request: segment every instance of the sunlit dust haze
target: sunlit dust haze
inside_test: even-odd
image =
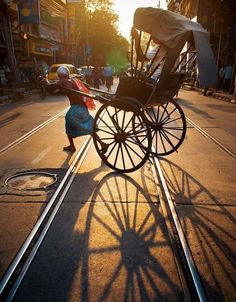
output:
[[[160,4],[160,8],[165,9],[167,8],[166,0],[117,0],[113,0],[114,6],[114,10],[119,16],[119,22],[118,24],[120,33],[125,37],[128,39],[130,38],[130,30],[132,26],[133,20],[133,16],[136,9],[136,8],[141,7],[159,7],[159,3]]]

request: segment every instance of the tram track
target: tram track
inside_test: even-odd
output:
[[[183,230],[170,193],[164,176],[161,168],[160,161],[157,157],[152,157],[151,161],[152,163],[152,171],[156,187],[161,185],[162,189],[162,195],[160,198],[160,204],[163,212],[169,222],[169,233],[174,234],[170,237],[176,237],[177,234],[177,240],[175,239],[174,245],[181,249],[179,252],[181,260],[185,263],[181,266],[187,266],[188,273],[185,268],[181,267],[179,272],[185,294],[186,297],[193,296],[197,297],[198,301],[202,302],[206,302],[207,300],[206,296],[200,277],[192,255],[186,238]],[[191,292],[192,286],[196,293],[195,295]],[[177,254],[175,258],[180,258]],[[190,278],[186,275],[190,276],[191,280],[188,279]]]
[[[34,128],[28,132],[11,143],[1,149],[0,150],[0,156],[2,155],[11,149],[22,143],[22,142],[26,140],[39,131],[49,124],[51,123],[64,114],[69,109],[66,109],[58,113],[52,117]]]
[[[211,135],[208,133],[203,129],[195,123],[189,118],[186,115],[185,117],[187,122],[191,125],[200,133],[205,137],[212,141],[219,149],[228,155],[235,160],[236,160],[236,155],[227,148]]]
[[[76,154],[73,161],[70,165],[59,185],[53,195],[48,202],[46,207],[40,216],[32,230],[8,268],[0,282],[0,301],[12,301],[16,292],[20,285],[27,271],[47,233],[70,187],[86,156],[93,141],[92,137],[88,136]],[[5,147],[5,152],[28,138],[32,135],[63,114],[67,110],[64,110],[53,117],[44,123],[40,125],[25,135],[22,141],[20,139],[16,141],[15,145],[13,143],[9,145],[9,148]],[[32,131],[36,128],[36,132]]]
[[[220,142],[206,131],[198,125],[191,119],[185,115],[186,122],[199,132],[202,135],[206,138],[213,142],[218,148],[226,154],[228,155],[235,160],[236,160],[236,154],[234,153],[226,147]],[[176,113],[180,116],[179,112],[176,111]],[[175,110],[174,106],[171,107]]]
[[[0,296],[5,295],[5,291],[8,291],[6,301],[12,301],[13,298],[38,250],[46,235],[48,230],[54,219],[82,163],[85,158],[92,143],[92,138],[88,137],[77,153],[73,161],[60,184],[45,208],[39,219],[20,250],[8,269],[0,283]],[[205,293],[195,264],[176,211],[175,206],[172,200],[164,177],[162,171],[159,159],[155,157],[156,158],[152,158],[152,163],[153,176],[157,186],[161,184],[163,190],[163,194],[165,201],[161,200],[161,206],[163,209],[167,205],[170,211],[172,220],[180,242],[181,246],[199,301],[207,301]],[[4,153],[28,138],[35,133],[53,121],[65,112],[64,110],[32,130],[11,144],[0,150],[0,155]],[[223,151],[236,160],[236,156],[231,151],[226,148],[205,131],[188,118],[186,116],[186,120],[203,135],[212,141]],[[29,254],[21,269],[20,272],[17,276],[14,275],[19,267],[20,263],[28,250]],[[35,238],[43,224],[43,228],[36,241]],[[13,285],[9,286],[10,283],[12,283],[12,279],[14,279]],[[33,241],[33,248],[29,249]]]
[[[176,210],[175,205],[172,199],[164,176],[161,168],[160,159],[157,157],[151,157],[152,169],[154,180],[157,186],[161,186],[162,190],[161,189],[160,203],[163,213],[163,214],[167,220],[167,227],[170,237],[175,241],[172,247],[177,246],[177,253],[179,254],[176,261],[182,283],[183,288],[186,298],[192,296],[199,301],[203,302],[207,301],[207,297],[200,277],[198,271],[197,267],[192,256],[189,245],[183,230]],[[185,116],[187,122],[202,135],[208,139],[212,142],[222,151],[233,159],[236,160],[236,155],[227,148],[225,146],[190,119],[189,117]],[[179,268],[179,263],[178,258],[180,258],[181,263]],[[195,292],[193,295],[192,288]]]
[[[0,150],[0,156],[4,154],[6,152],[20,144],[24,141],[29,138],[36,133],[55,120],[64,114],[68,109],[68,108],[58,113],[46,121],[37,126],[25,134],[6,146],[1,149]],[[236,154],[235,154],[226,147],[215,138],[204,130],[204,129],[199,126],[193,121],[188,117],[185,114],[186,121],[205,137],[212,141],[221,150],[232,158],[236,160]]]
[[[83,144],[78,152],[57,189],[49,201],[47,205],[31,232],[28,236],[23,245],[12,262],[0,283],[0,297],[2,296],[6,302],[12,301],[33,260],[45,237],[53,221],[57,214],[60,207],[63,202],[66,195],[87,154],[92,143],[92,138],[88,137]],[[158,158],[152,158],[152,170],[154,179],[157,186],[161,184],[165,199],[170,210],[184,253],[197,294],[201,302],[206,301],[205,295],[193,260],[186,240],[173,203],[170,196],[161,168]],[[180,268],[179,273],[182,281],[185,297],[189,297],[189,289],[188,289],[185,281],[186,277],[181,275]],[[161,206],[164,213],[166,205],[165,201],[161,200]]]
[[[76,155],[60,184],[51,198],[48,203],[38,220],[19,251],[6,272],[3,277],[0,283],[0,301],[12,301],[12,300],[26,273],[43,240],[65,197],[84,159],[85,158],[92,143],[92,137],[88,137],[85,141]],[[29,254],[21,267],[19,267],[21,262],[23,258],[28,252]],[[32,250],[30,250],[31,245],[33,246]],[[17,274],[18,269],[21,273]],[[37,239],[35,240],[36,235],[38,235]],[[3,296],[4,300],[1,300]],[[40,227],[42,229],[40,232]]]

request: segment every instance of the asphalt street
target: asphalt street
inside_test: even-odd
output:
[[[140,169],[128,175],[115,173],[102,162],[92,144],[80,168],[77,172],[61,206],[23,281],[12,301],[182,301],[185,291],[178,262],[166,218],[160,206],[160,188],[155,185],[149,161]],[[172,198],[176,206],[177,212],[209,301],[236,301],[236,256],[236,219],[236,168],[235,159],[222,149],[220,145],[236,155],[235,105],[212,97],[206,97],[198,92],[181,90],[177,99],[186,116],[214,139],[205,136],[188,122],[186,139],[177,152],[159,159]],[[15,103],[4,104],[0,108],[0,150],[58,113],[63,112],[60,116],[21,143],[10,149],[0,155],[0,277],[2,278],[62,179],[76,155],[63,152],[63,146],[67,145],[67,140],[64,130],[64,116],[69,104],[65,95],[50,95],[43,101],[35,94],[29,99]],[[49,172],[57,175],[57,183],[45,190],[23,191],[15,190],[6,186],[5,180],[16,172],[37,171]],[[87,137],[76,138],[77,151]]]

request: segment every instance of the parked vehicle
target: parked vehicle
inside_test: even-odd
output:
[[[77,73],[79,77],[79,78],[81,81],[85,81],[85,75],[82,69],[83,68],[77,68]]]
[[[59,79],[57,73],[57,69],[61,66],[66,66],[69,70],[70,74],[68,75],[71,77],[78,77],[79,79],[79,76],[77,72],[77,70],[75,66],[71,64],[53,64],[50,68],[46,78],[50,81],[55,81]]]

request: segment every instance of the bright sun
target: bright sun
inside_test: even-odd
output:
[[[133,20],[133,15],[137,7],[158,7],[160,2],[160,7],[164,9],[166,9],[166,0],[159,0],[161,1],[155,0],[113,0],[114,4],[114,10],[119,16],[119,29],[122,35],[129,39],[130,37],[130,30],[132,26]]]

